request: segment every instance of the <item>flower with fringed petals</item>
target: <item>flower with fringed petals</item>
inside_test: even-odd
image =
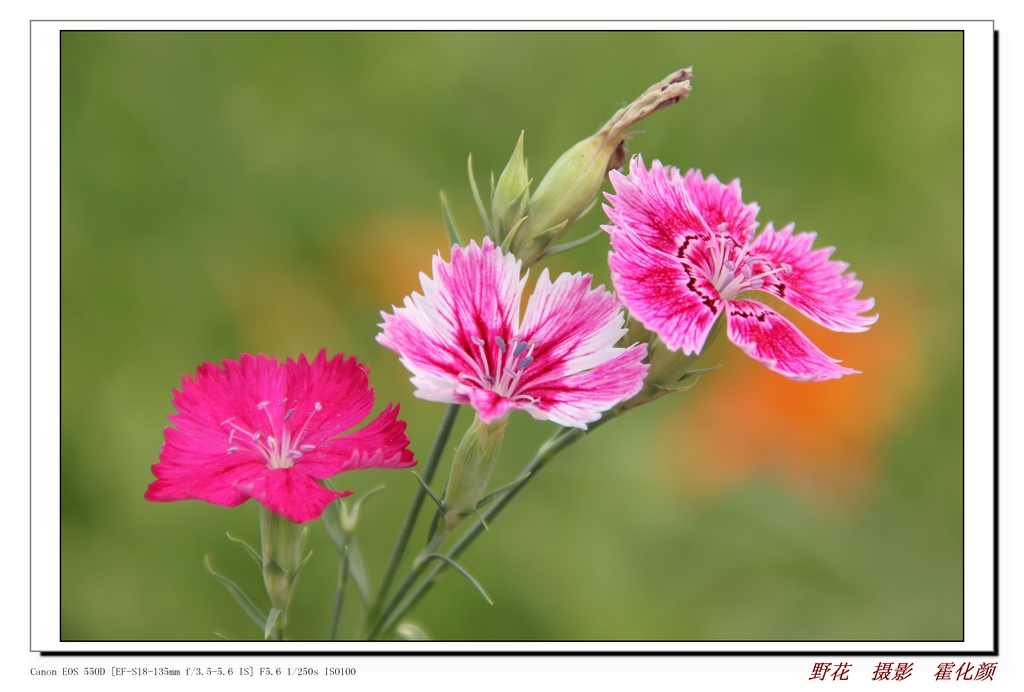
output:
[[[414,293],[390,314],[384,313],[378,342],[401,355],[401,361],[412,373],[416,396],[431,401],[472,405],[483,423],[504,419],[513,409],[523,409],[535,418],[582,429],[600,418],[603,412],[640,391],[647,365],[643,364],[647,346],[640,344],[623,349],[614,346],[625,333],[621,303],[602,287],[591,289],[591,275],[564,273],[552,282],[546,269],[542,272],[520,323],[520,303],[526,278],[520,279],[521,262],[485,238],[481,245],[453,246],[449,263],[437,256],[433,259],[433,279],[421,274],[423,295]]]
[[[157,479],[150,484],[145,498],[154,501],[197,499],[223,506],[237,506],[251,497],[275,513],[299,524],[317,519],[329,502],[352,493],[329,490],[316,481],[347,471],[366,468],[405,468],[415,464],[403,421],[398,419],[399,406],[389,405],[371,423],[354,432],[342,434],[365,419],[373,407],[374,395],[368,379],[368,368],[340,353],[329,360],[322,349],[310,364],[304,354],[280,364],[271,356],[242,354],[238,361],[227,359],[219,367],[209,361],[198,368],[194,377],[183,375],[181,390],[175,390],[173,403],[177,413],[170,415],[159,462],[151,467]]]
[[[794,233],[792,223],[776,232],[771,223],[755,238],[757,204],[743,204],[738,179],[725,186],[713,174],[705,180],[700,171],[690,170],[685,176],[655,160],[648,172],[641,157],[633,157],[628,177],[613,170],[609,176],[616,193],[606,195],[612,206],[603,206],[612,224],[602,227],[610,233],[613,251],[608,257],[614,286],[633,317],[651,331],[671,350],[699,354],[717,318],[725,316],[729,339],[749,355],[772,370],[798,381],[822,381],[856,373],[823,353],[787,319],[763,303],[741,296],[748,291],[760,291],[781,299],[811,319],[835,331],[864,332],[878,317],[860,314],[874,307],[874,299],[857,299],[862,286],[853,273],[844,274],[849,265],[829,259],[835,248],[811,249],[816,233]]]

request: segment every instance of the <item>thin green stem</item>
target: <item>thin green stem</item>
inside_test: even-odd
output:
[[[347,543],[339,567],[338,582],[336,596],[328,640],[335,640],[341,617],[342,610],[346,593],[346,588],[348,577],[349,557],[348,547]]]
[[[378,614],[394,581],[405,554],[409,540],[417,522],[426,494],[424,488],[417,484],[410,506],[400,531],[377,593],[369,612],[367,621],[372,623],[378,620]],[[446,445],[460,408],[460,404],[450,404],[447,408],[438,430],[427,461],[423,468],[422,479],[426,485],[430,485]]]
[[[477,521],[455,544],[445,556],[453,560],[459,557],[484,530],[484,523],[490,525],[498,515],[539,471],[561,451],[581,439],[590,431],[619,414],[618,409],[613,409],[600,420],[590,425],[588,431],[572,428],[563,428],[556,432],[538,451],[534,458],[519,476],[519,482],[506,493],[494,501],[483,515],[483,522]],[[399,607],[401,600],[412,587],[425,568],[426,562],[416,565],[386,609],[369,635],[369,639],[373,639],[389,631],[433,586],[439,573],[449,566],[445,563],[437,563],[404,603]]]

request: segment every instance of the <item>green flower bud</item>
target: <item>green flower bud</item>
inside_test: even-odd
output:
[[[450,532],[467,516],[476,512],[477,506],[483,496],[497,461],[507,422],[507,417],[486,424],[477,416],[457,448],[443,501],[444,512],[438,527],[438,534],[444,535]]]
[[[631,127],[657,110],[686,98],[691,88],[692,71],[688,68],[675,72],[651,87],[633,103],[621,109],[594,135],[578,143],[561,156],[542,179],[526,210],[526,219],[510,240],[509,248],[516,257],[523,260],[524,268],[537,261],[560,236],[595,204],[602,183],[610,169],[620,167],[625,161],[625,140]]]
[[[492,194],[492,239],[499,247],[525,216],[526,207],[529,203],[529,189],[532,181],[528,178],[527,165],[523,155],[524,133],[521,133],[511,158],[500,176]]]
[[[262,565],[265,587],[274,609],[280,611],[274,629],[279,632],[283,629],[286,611],[291,597],[296,577],[303,564],[302,553],[306,532],[305,528],[275,513],[261,505],[260,514],[262,556]]]

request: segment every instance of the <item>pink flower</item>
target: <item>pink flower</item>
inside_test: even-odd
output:
[[[417,397],[433,401],[472,405],[485,424],[501,418],[514,409],[523,409],[537,419],[545,419],[564,426],[586,429],[586,424],[598,420],[603,412],[640,391],[647,366],[641,363],[647,352],[644,344],[625,349],[613,347],[625,332],[621,306],[613,294],[600,287],[590,290],[592,276],[564,273],[552,284],[546,269],[542,272],[520,325],[519,312],[525,277],[520,281],[521,262],[484,239],[481,248],[472,241],[468,247],[453,246],[450,264],[435,255],[432,280],[421,273],[422,296],[414,292],[393,315],[384,313],[378,342],[400,354],[402,364],[412,372]]]
[[[406,423],[397,419],[399,407],[390,405],[367,426],[347,435],[338,436],[364,419],[373,407],[374,395],[368,381],[368,368],[341,354],[328,360],[323,349],[310,364],[304,355],[280,365],[272,356],[242,354],[239,361],[222,360],[223,370],[209,361],[198,368],[194,378],[183,374],[181,391],[174,390],[175,414],[168,416],[175,427],[166,427],[159,462],[152,467],[155,477],[144,496],[153,502],[198,499],[222,506],[237,506],[251,497],[274,512],[298,524],[317,519],[327,504],[352,492],[332,492],[315,481],[346,471],[371,467],[404,468],[415,464],[405,431]]]
[[[675,167],[665,167],[656,160],[648,172],[638,155],[631,160],[629,177],[612,170],[610,176],[616,195],[606,195],[613,206],[604,207],[613,224],[602,227],[611,233],[610,267],[616,291],[633,316],[670,348],[688,354],[700,352],[716,319],[726,314],[728,337],[746,353],[773,370],[798,381],[820,381],[855,373],[823,353],[789,321],[761,302],[739,297],[745,291],[758,290],[779,298],[817,322],[833,330],[851,332],[864,331],[878,319],[859,315],[875,306],[873,299],[857,300],[862,284],[853,274],[843,274],[849,265],[828,259],[835,248],[811,250],[816,233],[794,233],[792,224],[776,232],[771,224],[755,239],[757,204],[743,205],[738,179],[725,186],[712,174],[706,181],[699,171],[689,171],[683,178]]]

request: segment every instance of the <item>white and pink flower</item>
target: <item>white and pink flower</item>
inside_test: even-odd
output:
[[[422,295],[414,293],[390,314],[384,313],[378,342],[401,355],[401,363],[412,372],[416,396],[431,401],[472,405],[485,423],[504,418],[512,409],[523,409],[538,419],[545,419],[564,426],[584,429],[605,411],[640,391],[648,365],[643,364],[647,346],[614,347],[625,333],[623,312],[616,297],[602,287],[591,289],[591,275],[564,273],[551,283],[547,269],[542,272],[520,323],[520,304],[526,277],[520,279],[521,262],[485,238],[481,245],[453,246],[450,263],[434,256],[432,279],[421,273]]]
[[[874,306],[874,299],[857,299],[862,286],[846,263],[828,260],[835,248],[811,249],[816,233],[794,233],[792,223],[777,232],[770,224],[755,238],[757,204],[743,204],[738,179],[725,186],[713,174],[705,180],[699,171],[690,170],[685,176],[655,160],[648,172],[641,157],[632,158],[628,177],[616,171],[609,172],[615,195],[606,195],[612,206],[603,206],[612,224],[602,227],[611,234],[610,264],[615,290],[634,318],[658,336],[669,349],[699,354],[716,320],[725,315],[729,340],[771,369],[798,381],[821,381],[856,373],[823,353],[787,319],[763,303],[740,296],[753,289],[777,297],[820,324],[837,331],[865,331],[878,317],[860,315]]]

